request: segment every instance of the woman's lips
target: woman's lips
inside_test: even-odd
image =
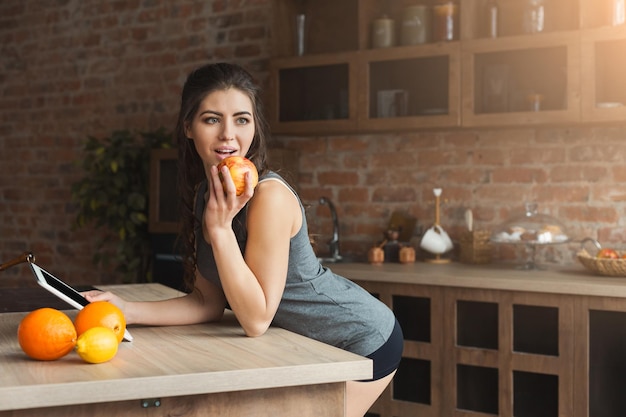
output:
[[[221,160],[222,160],[230,156],[236,155],[237,151],[233,149],[227,149],[222,150],[216,150],[215,153],[218,159]]]

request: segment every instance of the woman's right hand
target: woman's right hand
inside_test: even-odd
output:
[[[228,167],[223,166],[221,173],[215,165],[210,168],[210,179],[209,183],[210,189],[209,198],[205,207],[204,216],[204,226],[207,232],[217,229],[232,231],[232,221],[253,196],[254,190],[249,172],[245,172],[245,182],[246,186],[244,191],[241,195],[237,196],[235,186],[229,172]],[[224,179],[224,185],[220,179],[220,174]]]

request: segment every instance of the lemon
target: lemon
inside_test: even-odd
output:
[[[119,343],[116,334],[112,329],[98,326],[90,328],[79,336],[77,340],[75,349],[78,354],[85,362],[92,363],[102,363],[110,360],[116,355]]]

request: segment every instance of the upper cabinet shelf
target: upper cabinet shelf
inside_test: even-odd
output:
[[[580,57],[578,36],[569,32],[558,32],[525,37],[520,36],[497,39],[497,43],[489,40],[475,41],[463,46],[463,126],[488,126],[577,122],[580,118]]]
[[[626,46],[626,19],[623,0],[427,0],[417,4],[412,0],[274,0],[274,54],[270,67],[270,119],[274,132],[300,134],[405,130],[421,128],[622,121],[626,116],[626,82],[622,81],[626,66],[622,51]]]
[[[626,81],[624,77],[626,70],[626,26],[621,26],[618,31],[611,28],[605,28],[585,31],[581,33],[582,79],[586,81],[581,84],[582,90],[582,111],[583,121],[590,122],[596,121],[615,122],[623,122],[626,118]]]

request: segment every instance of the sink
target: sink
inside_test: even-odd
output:
[[[321,263],[336,263],[345,262],[343,258],[344,257],[338,256],[340,257],[318,257],[318,261]]]
[[[350,263],[359,262],[363,261],[361,260],[356,257],[348,255],[349,256],[339,256],[338,258],[334,257],[318,257],[318,259],[322,264],[343,263]]]

